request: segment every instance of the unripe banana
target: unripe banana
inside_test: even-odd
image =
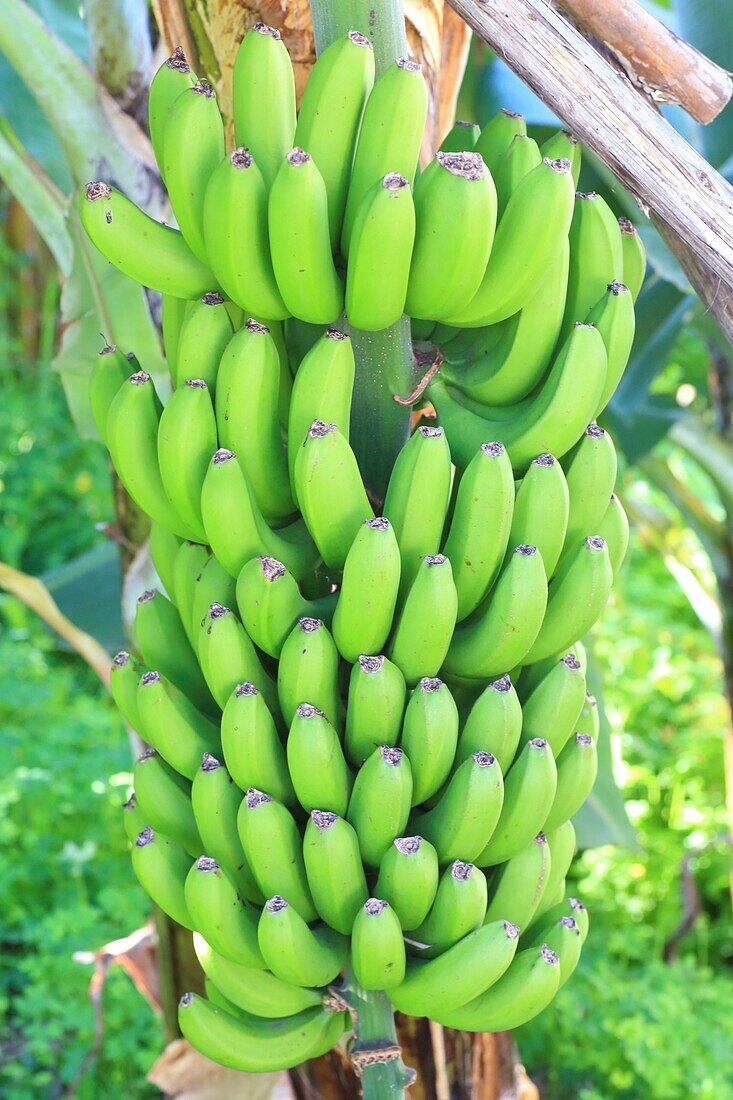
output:
[[[258,914],[254,907],[246,905],[238,894],[234,879],[216,860],[208,856],[201,856],[192,866],[188,873],[184,888],[185,900],[193,922],[201,938],[227,962],[250,968],[263,968],[265,964],[260,951],[257,936]]]
[[[380,863],[375,892],[387,901],[397,915],[403,932],[413,930],[424,922],[434,902],[439,880],[439,865],[437,852],[431,843],[419,836],[399,837],[389,846]]]
[[[107,344],[97,355],[89,377],[88,395],[93,419],[101,440],[106,444],[107,440],[107,419],[110,406],[122,386],[135,368],[127,357],[114,345]]]
[[[206,186],[225,154],[224,127],[214,90],[207,82],[201,82],[185,90],[175,99],[168,112],[165,124],[163,146],[164,176],[172,208],[184,237],[194,253],[202,263],[208,263],[203,224]]]
[[[532,918],[522,926],[523,934],[536,926],[545,912],[552,906],[554,897],[561,883],[563,883],[570,868],[576,850],[576,832],[569,819],[556,829],[546,835],[550,855],[549,870],[541,897]]]
[[[587,678],[587,655],[582,643],[578,641],[566,647],[562,650],[531,664],[527,663],[521,670],[516,670],[520,700],[526,700],[564,655],[576,658],[580,665],[583,673]]]
[[[575,639],[583,636],[597,620],[606,604],[613,580],[613,573],[606,545],[601,537],[593,535],[586,538],[578,547],[574,554],[570,553],[549,585],[547,607],[543,623],[535,642],[522,660],[526,664],[533,663],[569,647]]]
[[[545,738],[556,758],[574,731],[582,710],[585,697],[586,680],[581,664],[573,654],[567,654],[560,659],[526,699],[522,707],[522,744],[536,737]]]
[[[435,847],[441,863],[457,859],[473,860],[483,852],[499,821],[504,797],[504,785],[499,765],[490,753],[476,752],[461,764],[452,777],[436,805],[424,815],[416,816],[416,824],[420,831]]]
[[[297,1065],[305,1060],[325,1054],[336,1044],[347,1026],[345,1013],[328,1013],[316,1007],[286,1018],[259,1020],[253,1016],[236,1018],[226,1011],[194,993],[187,993],[181,999],[178,1017],[182,1033],[191,1045],[213,1061],[240,1071],[257,1073],[277,1071]]]
[[[606,380],[595,415],[599,415],[609,402],[619,383],[628,362],[634,340],[635,328],[635,317],[633,299],[628,287],[623,283],[615,281],[608,284],[606,292],[593,307],[587,317],[588,322],[594,324],[602,336],[607,352],[607,373]]]
[[[126,651],[119,651],[113,659],[110,674],[110,690],[113,698],[124,719],[133,730],[139,731],[141,725],[138,708],[137,697],[137,689],[140,678],[146,669]]]
[[[545,823],[547,830],[553,830],[572,817],[578,811],[589,794],[595,782],[598,766],[596,744],[590,733],[578,733],[572,737],[557,758],[557,789],[553,803]]]
[[[296,123],[295,82],[290,58],[278,30],[258,21],[244,38],[235,57],[232,92],[235,138],[237,145],[247,147],[253,154],[262,174],[266,187],[270,188],[285,155],[292,146]]]
[[[314,809],[307,824],[303,844],[303,854],[308,881],[315,906],[321,919],[345,936],[350,934],[357,912],[368,898],[368,889],[361,860],[357,835],[351,825],[336,813]]]
[[[289,902],[307,922],[315,921],[317,915],[309,889],[303,859],[300,833],[295,820],[287,808],[264,792],[251,787],[246,793],[239,810],[238,829],[244,852],[260,890],[265,897],[273,897],[273,890],[280,888],[287,894]]]
[[[314,419],[298,452],[294,470],[297,499],[308,529],[321,555],[328,566],[342,569],[352,543],[363,521],[375,517],[365,491],[356,458],[346,439],[335,424]]]
[[[290,807],[296,806],[296,800],[288,770],[285,749],[279,737],[274,719],[257,687],[252,682],[246,681],[238,684],[226,703],[221,721],[222,750],[228,769],[241,791],[253,787],[270,792],[272,797]]]
[[[204,990],[208,1002],[237,1019],[242,1019],[244,1014],[236,1005],[222,994],[216,987],[209,977],[204,976]]]
[[[302,703],[297,708],[291,723],[287,743],[287,759],[290,776],[300,805],[309,813],[320,807],[342,816],[346,815],[353,782],[353,777],[345,760],[337,733],[322,711],[308,703]]]
[[[403,833],[409,817],[412,793],[412,778],[410,762],[401,749],[381,745],[364,763],[356,776],[348,809],[347,819],[356,831],[363,861],[373,867],[377,867],[392,842]]]
[[[543,944],[539,949],[534,947],[519,952],[504,975],[491,989],[454,1011],[439,1014],[439,1020],[443,1025],[469,1031],[498,1031],[512,1029],[526,1023],[537,1015],[550,1003],[559,988],[560,978],[559,960],[557,954]]]
[[[504,556],[511,528],[514,505],[514,481],[511,465],[503,443],[483,443],[461,476],[449,532],[443,549],[451,562],[458,599],[457,622],[462,621],[478,607],[492,586]]]
[[[407,58],[399,58],[377,79],[367,101],[358,138],[349,187],[341,237],[341,252],[346,258],[357,212],[367,192],[388,172],[395,172],[407,178],[410,183],[414,181],[428,106],[427,89],[420,65]]]
[[[545,270],[559,255],[571,223],[574,199],[570,161],[545,159],[520,182],[512,194],[498,226],[485,274],[475,296],[466,307],[445,319],[451,324],[466,327],[479,327],[501,321],[523,307],[537,290]]]
[[[583,942],[580,930],[574,918],[570,916],[561,916],[552,926],[541,933],[541,939],[550,950],[556,953],[559,961],[560,977],[558,990],[567,982],[576,968],[580,959]],[[539,946],[539,942],[533,941],[533,946]]]
[[[395,172],[389,172],[366,193],[357,211],[351,233],[345,298],[346,314],[351,325],[366,331],[378,331],[395,324],[405,312],[416,228],[416,213],[408,179]]]
[[[422,958],[433,958],[441,954],[468,935],[481,927],[486,910],[487,900],[487,885],[485,875],[473,864],[456,860],[440,877],[434,902],[426,919],[413,933],[410,939]]]
[[[443,554],[425,556],[411,585],[396,624],[388,652],[390,658],[401,670],[408,686],[414,686],[423,675],[436,676],[446,658],[456,622],[457,608],[457,595],[449,559]]]
[[[531,138],[526,135],[518,134],[513,139],[498,165],[496,175],[497,212],[500,219],[513,192],[524,177],[541,163],[545,154],[541,154],[537,143]]]
[[[582,158],[582,147],[578,139],[568,131],[560,130],[547,139],[539,149],[544,158],[565,158],[571,160],[573,180],[576,187],[577,187],[580,174]]]
[[[192,704],[206,713],[212,713],[216,708],[178,613],[172,602],[154,588],[144,592],[136,602],[135,633],[139,649],[147,666],[157,670],[190,699]]]
[[[589,928],[589,914],[582,902],[575,898],[570,897],[559,902],[543,912],[541,917],[532,928],[532,936],[536,939],[554,926],[555,922],[563,916],[572,916],[580,932],[582,944],[586,940]]]
[[[497,196],[493,180],[479,153],[440,153],[420,176],[415,187],[416,232],[405,309],[412,317],[447,319],[467,308],[481,284],[491,252],[497,218]]]
[[[279,292],[272,265],[267,230],[268,194],[263,174],[247,146],[240,146],[224,158],[210,176],[205,193],[203,228],[206,246],[217,281],[227,295],[248,314],[273,320],[288,317],[288,311]]]
[[[596,531],[605,514],[611,494],[615,485],[617,470],[617,458],[615,448],[609,434],[592,421],[580,441],[565,458],[564,465],[570,500],[570,506],[565,546],[573,550],[585,535]]]
[[[191,70],[181,46],[176,46],[172,53],[157,70],[150,84],[148,100],[148,119],[150,136],[156,161],[162,177],[164,177],[164,134],[169,112],[174,102],[184,90],[189,89],[197,83],[197,78]]]
[[[161,755],[173,768],[188,779],[193,779],[200,765],[204,753],[220,751],[218,727],[193,706],[189,699],[157,671],[144,672],[140,679],[137,695],[140,733]]]
[[[197,649],[202,622],[214,602],[226,606],[235,606],[236,586],[234,578],[229,574],[212,554],[208,558],[195,578],[193,584],[191,626],[195,645]]]
[[[608,550],[614,577],[620,569],[625,559],[629,541],[629,522],[625,511],[619,499],[615,494],[611,494],[610,500],[603,517],[596,527],[597,534],[605,540]]]
[[[217,447],[216,421],[207,384],[203,379],[188,380],[174,391],[160,418],[158,433],[158,458],[162,483],[169,501],[185,525],[197,534],[199,542],[203,543],[206,537],[201,516],[201,489],[212,453]]]
[[[202,841],[202,850],[215,859],[231,875],[242,897],[260,904],[265,900],[256,884],[243,852],[237,829],[237,817],[242,798],[242,792],[220,760],[210,753],[205,752],[193,780],[191,791],[191,799],[193,811]]]
[[[576,733],[584,732],[589,733],[597,745],[600,732],[600,719],[599,710],[596,698],[590,693],[586,691],[584,703],[582,710],[574,731]]]
[[[138,835],[131,849],[131,854],[133,869],[144,890],[166,915],[185,928],[193,931],[193,924],[185,902],[184,885],[191,863],[191,858],[182,846],[147,826]]]
[[[536,545],[541,554],[548,579],[553,576],[565,542],[570,506],[569,492],[564,471],[560,463],[550,453],[542,453],[532,460],[516,491],[511,531],[508,544],[510,548],[522,543]]]
[[[476,680],[495,678],[525,659],[540,631],[547,602],[547,581],[542,557],[535,546],[520,544],[514,551],[487,600],[470,618],[456,628],[443,667],[445,675]]]
[[[149,540],[150,555],[158,577],[166,594],[171,595],[175,592],[174,571],[174,565],[176,556],[184,540],[159,523],[152,521],[151,526]]]
[[[390,634],[398,594],[401,565],[399,549],[393,528],[388,520],[382,517],[363,521],[348,552],[343,569],[343,575],[333,620],[333,638],[342,657],[349,662],[355,662],[360,654],[379,653]]]
[[[455,755],[458,736],[459,716],[455,702],[448,687],[439,679],[425,677],[421,679],[413,691],[405,713],[400,744],[411,762],[413,781],[412,805],[420,805],[438,791],[448,777]]]
[[[447,133],[440,146],[440,152],[464,152],[473,150],[480,135],[480,128],[476,123],[465,120],[456,120],[453,126]]]
[[[357,767],[381,745],[394,747],[399,739],[406,698],[406,689],[404,677],[398,667],[384,657],[360,655],[350,673],[344,744],[347,760]]]
[[[106,259],[131,279],[163,294],[188,299],[197,299],[217,284],[213,273],[193,252],[180,231],[155,221],[118,190],[101,181],[88,183],[80,199],[80,218],[89,239]]]
[[[268,967],[279,978],[296,986],[325,987],[335,979],[345,964],[348,951],[348,939],[325,924],[317,925],[312,929],[285,898],[279,895],[275,895],[266,902],[261,914],[258,929],[259,944]]]
[[[274,682],[263,668],[255,648],[238,619],[230,609],[219,604],[212,604],[200,627],[198,646],[198,653],[201,670],[216,702],[222,710],[239,683],[246,681],[254,682],[262,693],[270,710],[274,711],[277,705],[277,695]]]
[[[206,381],[212,394],[215,392],[220,361],[233,333],[232,322],[221,294],[213,292],[204,295],[188,309],[181,326],[175,363],[174,384],[178,386],[190,379],[202,379]]]
[[[405,979],[398,987],[390,990],[390,999],[397,1010],[410,1015],[431,1017],[436,1013],[452,1011],[470,999],[484,992],[500,979],[511,963],[517,950],[519,928],[506,920],[493,920],[460,940],[437,958],[427,961],[411,961],[408,965]]]
[[[331,43],[319,56],[309,75],[299,110],[294,143],[310,152],[324,180],[328,201],[330,239],[332,250],[337,250],[347,195],[354,152],[365,103],[374,83],[374,51],[370,39],[357,31],[351,31]]]
[[[489,880],[489,900],[484,923],[502,920],[510,921],[524,932],[536,912],[545,893],[550,878],[552,862],[551,851],[545,834],[541,831],[524,848],[494,871]]]
[[[528,742],[507,774],[504,784],[504,800],[499,819],[488,843],[476,860],[481,867],[494,866],[514,857],[525,848],[541,829],[553,804],[557,780],[556,764],[551,750],[544,739],[537,738]]]
[[[308,702],[323,713],[334,728],[340,731],[343,725],[342,705],[340,700],[338,683],[339,663],[338,652],[332,637],[322,620],[305,617],[300,618],[283,645],[278,666],[278,695],[280,707],[286,725],[290,727],[300,704]]]
[[[451,455],[443,428],[421,426],[413,434],[398,455],[391,474],[384,503],[384,514],[393,526],[400,551],[402,566],[399,598],[404,599],[426,555],[438,555],[451,488]]]
[[[273,657],[279,657],[285,641],[300,617],[308,616],[311,609],[310,604],[301,594],[296,581],[283,564],[265,555],[260,555],[244,565],[237,580],[236,597],[242,623],[250,637],[261,650]]]
[[[242,466],[257,505],[265,519],[278,521],[294,512],[295,506],[291,496],[286,453],[282,443],[278,412],[281,366],[277,348],[268,327],[250,319],[229,342],[221,358],[216,391],[216,419],[220,446],[235,452]]]
[[[605,200],[595,192],[577,193],[569,237],[571,249],[566,306],[563,327],[584,320],[603,294],[609,282],[623,279],[623,257],[620,229],[616,218]]]
[[[307,151],[295,146],[284,158],[270,190],[268,205],[268,225],[273,268],[280,293],[289,312],[305,321],[316,324],[330,324],[338,318],[344,307],[344,289],[332,259],[330,243],[326,186],[315,163]]]
[[[620,217],[618,221],[621,236],[623,281],[629,289],[635,303],[644,281],[646,269],[646,253],[643,242],[636,228],[628,218]]]
[[[161,324],[163,343],[168,369],[172,384],[175,386],[177,355],[180,332],[188,310],[193,307],[191,302],[163,293],[161,305]]]
[[[123,815],[123,827],[128,841],[133,845],[138,835],[145,827],[145,816],[137,805],[136,797],[134,789],[122,807]]]
[[[137,804],[148,822],[156,832],[160,832],[184,848],[190,855],[195,856],[201,852],[203,846],[196,824],[191,804],[191,785],[164,762],[155,750],[147,749],[138,757],[133,774]]]
[[[504,675],[487,686],[472,706],[460,735],[456,753],[456,760],[459,765],[475,752],[484,752],[496,757],[503,775],[507,773],[512,762],[519,742],[522,723],[522,709],[515,689],[508,675]]]
[[[173,564],[173,582],[172,599],[192,648],[197,645],[198,633],[194,628],[193,613],[193,602],[196,591],[197,578],[208,562],[210,555],[207,547],[196,543],[183,542],[178,549]]]
[[[357,913],[352,932],[350,958],[356,980],[365,990],[391,990],[402,983],[405,976],[406,952],[399,918],[387,901],[372,897],[367,900]]]
[[[474,147],[481,155],[493,177],[497,174],[499,163],[517,134],[526,136],[527,132],[526,123],[521,115],[513,111],[501,108],[482,129]]]

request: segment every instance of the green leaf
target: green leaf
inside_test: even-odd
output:
[[[70,618],[78,629],[96,639],[107,652],[113,653],[124,647],[124,633],[121,615],[121,593],[122,583],[119,550],[112,542],[106,542],[42,576],[42,580],[62,614]],[[73,648],[67,641],[59,640],[62,648]]]
[[[71,269],[73,245],[65,222],[65,200],[62,194],[33,158],[23,149],[4,120],[0,119],[0,177],[7,188],[22,205],[49,248],[63,274],[68,275]]]

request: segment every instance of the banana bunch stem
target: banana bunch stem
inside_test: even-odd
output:
[[[354,1030],[354,1037],[349,1053],[356,1072],[361,1079],[363,1100],[405,1100],[405,1090],[415,1081],[415,1071],[404,1065],[397,1037],[392,1004],[384,991],[378,990],[366,991],[357,981],[351,968],[347,966],[339,992],[344,1001],[348,1003]]]
[[[408,55],[402,0],[383,0],[378,5],[371,0],[311,0],[311,11],[317,51],[319,55],[330,43],[350,30],[357,30],[369,37],[373,43],[375,56],[376,76],[380,75],[398,57]]]

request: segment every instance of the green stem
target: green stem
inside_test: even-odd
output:
[[[374,46],[377,77],[398,57],[406,56],[408,52],[402,0],[311,0],[311,9],[317,53],[321,53],[330,43],[350,30],[356,30],[369,37]]]
[[[355,1066],[361,1073],[363,1100],[405,1100],[405,1088],[414,1082],[416,1073],[405,1065],[400,1055],[392,1006],[386,994],[381,991],[366,991],[357,982],[351,970],[347,967],[341,994],[350,1006],[354,1023],[354,1038],[350,1051]]]

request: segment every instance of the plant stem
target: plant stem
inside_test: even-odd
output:
[[[406,1087],[413,1083],[416,1073],[404,1064],[399,1049],[392,1006],[386,994],[381,991],[366,991],[357,982],[351,969],[347,968],[341,993],[351,1008],[354,1021],[354,1040],[350,1050],[350,1056],[357,1072],[361,1077],[364,1100],[404,1100]]]
[[[311,0],[311,10],[317,53],[321,53],[330,43],[350,30],[356,30],[369,37],[373,44],[375,53],[376,72],[378,76],[398,57],[407,55],[408,51],[402,0]]]

